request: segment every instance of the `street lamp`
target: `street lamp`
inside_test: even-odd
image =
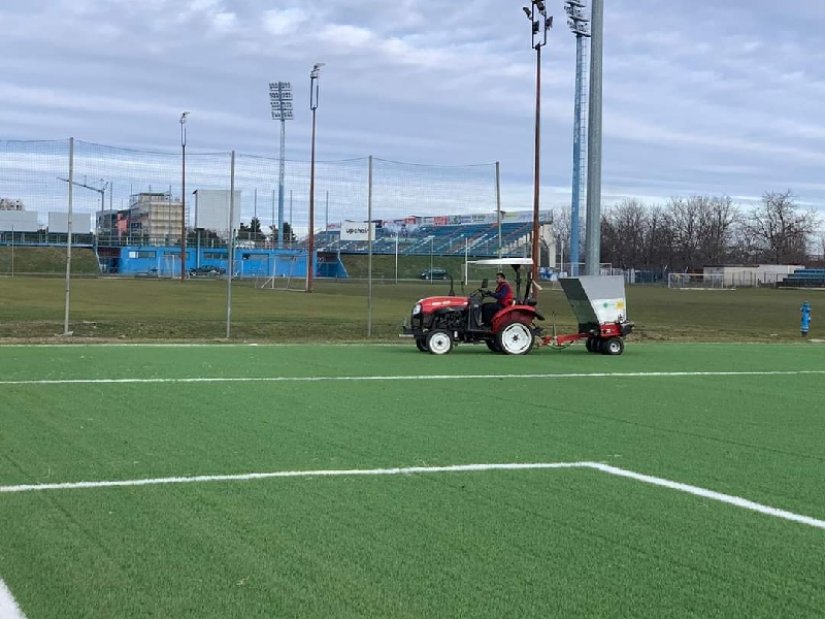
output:
[[[311,153],[310,184],[309,209],[309,226],[307,267],[306,292],[312,292],[314,261],[313,262],[314,244],[314,205],[315,183],[315,147],[316,125],[316,111],[318,106],[319,92],[319,79],[320,69],[325,63],[316,63],[310,73],[310,108],[312,112]]]
[[[586,167],[582,151],[582,145],[586,139],[585,131],[583,82],[584,70],[585,42],[590,36],[590,20],[585,11],[585,0],[565,0],[565,10],[568,15],[568,26],[576,37],[576,69],[574,116],[573,171],[571,205],[571,219],[569,259],[571,263],[571,276],[578,276],[580,235],[580,214],[583,171]]]
[[[278,249],[283,249],[284,197],[285,153],[285,121],[293,119],[292,98],[291,84],[287,82],[269,82],[271,111],[272,120],[280,120],[280,148],[279,171],[278,212],[277,228],[278,232],[277,245]]]
[[[541,81],[541,48],[547,44],[547,31],[552,27],[553,17],[547,15],[545,3],[541,0],[532,0],[530,8],[523,6],[523,10],[531,23],[531,30],[532,36],[531,45],[536,51],[536,88],[535,121],[534,168],[533,230],[532,237],[532,280],[538,281],[538,264],[540,260],[539,230],[540,226],[539,217],[540,152],[540,125]]]
[[[181,205],[182,209],[181,220],[181,253],[180,257],[181,265],[181,281],[185,281],[186,275],[186,157],[185,153],[186,145],[186,120],[189,112],[183,112],[180,117],[181,135],[182,169],[181,188]]]

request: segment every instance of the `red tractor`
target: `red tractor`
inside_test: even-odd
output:
[[[414,306],[408,323],[403,326],[402,336],[414,338],[419,351],[440,355],[449,353],[455,344],[460,342],[477,344],[484,342],[491,351],[511,355],[529,354],[534,345],[547,346],[558,350],[566,348],[576,341],[585,340],[587,351],[609,355],[621,355],[624,350],[624,338],[633,331],[633,323],[627,320],[624,284],[622,277],[585,277],[561,279],[560,282],[578,322],[578,332],[564,335],[543,335],[543,329],[535,322],[545,320],[536,308],[536,300],[530,295],[535,286],[528,271],[524,295],[521,296],[521,267],[533,265],[530,258],[505,258],[476,261],[472,264],[501,266],[509,265],[514,269],[516,286],[514,303],[498,311],[488,320],[484,320],[483,301],[492,294],[487,288],[487,279],[483,280],[480,288],[465,297],[456,297],[451,287],[450,295],[422,298]]]
[[[537,310],[535,300],[530,297],[531,283],[529,272],[523,298],[521,294],[521,267],[532,265],[531,258],[505,258],[476,261],[472,264],[491,265],[510,265],[515,270],[516,278],[515,300],[513,304],[498,311],[488,321],[484,319],[483,305],[486,298],[492,296],[491,291],[487,290],[487,279],[482,281],[481,287],[464,297],[458,297],[454,295],[429,297],[419,300],[413,308],[409,323],[404,325],[402,336],[414,337],[418,350],[438,355],[447,354],[452,350],[454,343],[485,343],[491,351],[514,355],[529,354],[537,337],[541,336],[541,328],[535,324],[535,320],[545,320]]]

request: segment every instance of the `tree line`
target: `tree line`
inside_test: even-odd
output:
[[[700,270],[704,265],[738,264],[805,264],[825,252],[825,236],[816,237],[821,220],[816,211],[800,209],[793,193],[789,190],[783,193],[765,192],[757,206],[746,212],[737,206],[729,196],[693,196],[686,198],[672,198],[665,204],[647,205],[633,198],[603,211],[601,218],[601,261],[611,263],[614,267],[664,271]],[[565,253],[569,257],[570,237],[570,213],[561,213],[555,220],[557,243],[566,248]],[[580,254],[584,261],[584,235],[582,231]]]

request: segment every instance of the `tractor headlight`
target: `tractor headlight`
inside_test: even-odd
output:
[[[412,310],[412,315],[415,316],[421,313],[422,309],[422,305],[420,303],[416,303]]]

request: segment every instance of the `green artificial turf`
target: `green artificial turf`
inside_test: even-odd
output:
[[[825,531],[587,469],[401,475],[386,477],[288,478],[0,494],[0,573],[28,617],[286,617],[817,616],[825,606]],[[412,346],[62,346],[0,347],[0,485],[306,470],[355,469],[483,463],[596,461],[741,497],[825,520],[822,374],[713,375],[717,372],[825,372],[823,349],[816,345],[629,344],[620,358],[589,354],[579,345],[558,353],[545,348],[523,358],[492,355],[483,347],[463,346],[444,358],[420,353]],[[9,384],[17,380],[224,378],[237,381]],[[398,377],[394,380],[322,380],[336,377]]]

